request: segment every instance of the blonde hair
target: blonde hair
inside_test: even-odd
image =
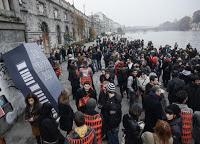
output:
[[[68,90],[63,90],[58,98],[58,103],[65,104],[69,104],[69,95],[67,91]]]

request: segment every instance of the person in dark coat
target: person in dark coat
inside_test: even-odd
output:
[[[59,61],[59,63],[61,63],[60,58],[61,60],[60,54],[61,53],[57,50],[55,54],[55,60]]]
[[[98,70],[101,70],[102,66],[101,65],[102,54],[99,48],[97,51],[97,62]]]
[[[200,144],[200,135],[199,137],[200,131],[200,111],[196,111],[193,115],[193,131],[192,131],[194,142],[195,140],[195,144]]]
[[[128,78],[127,86],[128,90],[128,98],[130,98],[130,105],[136,102],[138,102],[138,96],[139,98],[138,91],[138,84],[137,80],[138,72],[136,69],[133,69]]]
[[[132,105],[131,105],[129,109],[129,113],[124,115],[123,118],[123,122],[125,137],[125,144],[139,144],[143,143],[141,141],[140,134],[141,130],[139,125],[138,123],[138,119],[141,114],[142,110],[142,109],[138,104],[134,104]]]
[[[169,79],[170,81],[171,76],[172,64],[171,65],[172,62],[170,58],[165,58],[162,66],[163,72],[162,78],[163,80],[164,86],[167,87],[168,83]]]
[[[62,133],[65,138],[67,133],[68,135],[72,129],[73,125],[73,120],[74,114],[73,110],[70,105],[69,102],[69,96],[66,90],[63,90],[60,95],[58,99],[58,106],[60,119],[59,122],[59,128],[60,128]]]
[[[154,75],[151,75],[149,79],[150,79],[150,81],[145,87],[145,95],[149,95],[148,94],[151,90],[153,87],[153,86],[158,85],[158,77]]]
[[[86,81],[83,86],[83,88],[80,88],[77,92],[75,100],[76,101],[76,105],[78,110],[84,113],[86,109],[86,107],[85,107],[87,102],[89,99],[90,98],[95,98],[93,99],[97,100],[96,92],[92,87],[90,83],[91,82],[88,82]]]
[[[107,49],[107,51],[104,55],[105,68],[107,68],[109,66],[110,56],[111,58],[111,54]]]
[[[153,128],[154,128],[157,121],[158,119],[163,120],[165,118],[164,111],[162,107],[161,100],[162,100],[161,95],[161,90],[159,86],[154,86],[151,90],[147,96],[145,96],[144,101],[144,105],[143,105],[145,112],[145,123],[144,132],[146,131],[153,132]]]
[[[181,112],[180,108],[175,104],[172,104],[170,105],[165,109],[167,120],[170,125],[173,139],[173,144],[181,144],[181,140],[182,128],[182,122],[180,114]]]
[[[74,100],[77,96],[76,97],[77,91],[80,87],[80,80],[77,67],[76,67],[74,63],[73,62],[70,66],[68,72],[69,70],[69,75],[68,79],[71,83],[72,91],[73,98]]]
[[[119,62],[119,64],[116,69],[117,71],[117,78],[120,89],[120,92],[123,98],[124,94],[125,91],[126,93],[127,87],[127,81],[128,77],[127,76],[127,71],[125,66],[124,68],[124,63],[123,62]]]
[[[104,104],[102,108],[103,114],[104,123],[106,124],[106,130],[108,139],[108,143],[111,144],[119,144],[118,134],[119,132],[119,126],[121,122],[122,115],[121,104],[121,97],[118,96],[115,92],[115,85],[113,83],[109,83],[107,86],[107,89],[108,99],[105,104]]]
[[[194,75],[191,77],[192,81],[192,82],[185,87],[186,92],[187,90],[188,95],[188,99],[187,103],[189,107],[193,109],[193,111],[200,111],[200,77],[198,75]]]
[[[168,99],[170,103],[171,104],[175,102],[176,100],[176,92],[177,92],[185,87],[185,82],[179,78],[179,75],[178,70],[177,72],[176,70],[172,72],[172,81],[171,79],[168,83],[167,89],[168,93]]]
[[[39,126],[41,135],[42,143],[45,144],[63,144],[64,142],[64,138],[58,129],[58,126],[54,118],[53,119],[52,110],[51,112],[52,108],[52,107],[50,103],[44,103],[41,109],[39,119]]]
[[[66,49],[65,51],[64,47],[62,47],[61,52],[62,57],[62,61],[65,61],[66,59],[65,60],[66,56]]]
[[[30,124],[32,128],[32,133],[35,138],[36,138],[37,142],[37,144],[41,144],[40,141],[41,141],[40,136],[39,124],[38,119],[40,112],[41,106],[39,102],[39,100],[36,95],[30,93],[30,94],[27,95],[25,101],[26,105],[25,112],[25,120],[30,123]]]

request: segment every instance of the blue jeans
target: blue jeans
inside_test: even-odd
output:
[[[119,144],[118,134],[119,132],[119,127],[117,128],[115,128],[111,130],[107,131],[108,143],[109,144]]]
[[[97,60],[92,60],[92,64],[95,71],[96,73],[98,70],[98,65]]]

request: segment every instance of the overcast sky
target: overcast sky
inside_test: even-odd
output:
[[[91,15],[91,13],[102,12],[108,16],[110,18],[118,22],[123,25],[130,26],[156,26],[166,21],[174,21],[175,19],[179,19],[184,16],[192,16],[192,13],[197,10],[200,9],[200,0],[74,0],[75,6],[77,8],[82,11],[83,11],[84,7],[83,5],[85,4],[85,8],[86,12],[87,15]],[[66,0],[72,4],[73,0]]]

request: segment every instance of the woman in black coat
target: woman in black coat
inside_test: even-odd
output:
[[[42,142],[42,144],[63,144],[64,142],[64,137],[63,137],[58,129],[58,126],[55,120],[52,115],[52,105],[51,107],[50,103],[44,103],[41,109],[40,115],[39,118],[39,126]]]
[[[125,137],[125,144],[139,144],[143,143],[141,141],[140,134],[141,130],[139,125],[138,122],[138,117],[141,115],[142,109],[138,104],[134,104],[130,106],[129,110],[129,114],[125,114],[123,117],[123,122]]]
[[[170,125],[173,139],[173,144],[181,144],[181,137],[182,131],[181,133],[182,125],[182,121],[180,115],[181,111],[179,107],[175,104],[172,104],[170,105],[165,109],[167,120]]]
[[[25,112],[25,120],[30,123],[30,124],[32,128],[32,133],[35,138],[36,136],[37,144],[40,144],[40,132],[39,128],[38,119],[41,107],[40,102],[39,104],[39,100],[36,95],[35,95],[31,93],[27,95],[25,101],[26,105]]]
[[[61,130],[61,131],[63,134],[63,136],[66,136],[66,134],[69,134],[72,129],[73,123],[74,112],[73,111],[69,103],[69,96],[68,94],[65,90],[61,92],[61,94],[58,99],[58,106],[60,119],[59,122],[59,126]]]

